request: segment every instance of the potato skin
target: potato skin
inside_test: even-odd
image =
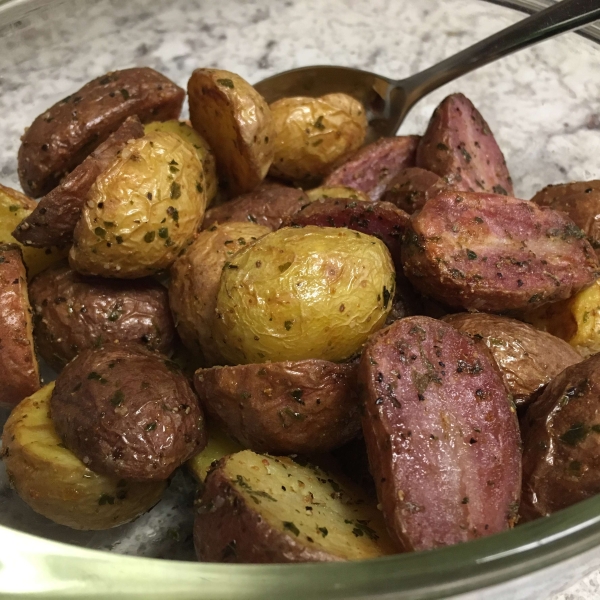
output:
[[[99,175],[108,168],[129,140],[143,137],[144,130],[137,116],[127,118],[123,124],[90,154],[53,189],[40,200],[33,212],[24,219],[13,232],[14,237],[24,244],[38,248],[55,245],[70,245],[73,240],[73,232],[79,219],[89,191]]]
[[[110,72],[87,83],[81,89],[60,101],[36,118],[21,138],[22,142],[18,156],[18,171],[22,188],[29,195],[35,198],[45,195],[58,185],[61,179],[79,164],[130,116],[137,115],[142,122],[174,119],[179,116],[186,93],[166,77],[150,68],[144,67]]]
[[[460,331],[483,341],[494,357],[509,391],[518,407],[528,405],[541,389],[564,369],[581,361],[581,356],[568,344],[559,338],[538,330],[527,324],[511,318],[481,313],[459,313],[443,317],[445,321]]]
[[[200,233],[194,243],[175,262],[170,269],[169,300],[179,335],[185,346],[195,354],[203,366],[211,366],[222,363],[223,359],[216,347],[213,331],[213,326],[216,316],[216,306],[222,270],[226,262],[232,259],[237,251],[253,243],[270,231],[267,227],[247,222],[228,222],[218,226],[214,225],[209,229]]]
[[[600,493],[600,478],[597,466],[600,455],[600,355],[595,355],[582,362],[567,368],[548,385],[542,395],[531,405],[522,422],[524,446],[523,459],[523,492],[520,512],[522,519],[526,521],[545,516]]]
[[[2,457],[10,482],[20,496],[32,509],[59,524],[82,530],[101,530],[117,526],[130,521],[148,510],[159,501],[166,487],[165,481],[134,482],[106,477],[93,472],[70,451],[65,448],[52,423],[49,404],[55,383],[51,383],[18,404],[10,415],[4,427],[2,438]]]
[[[67,447],[93,471],[113,477],[141,481],[167,479],[175,469],[204,447],[206,443],[203,413],[187,380],[176,364],[156,353],[150,352],[138,346],[107,344],[103,348],[83,351],[58,375],[50,403],[52,419],[57,432]]]
[[[11,408],[40,388],[39,369],[34,347],[31,308],[28,297],[25,268],[19,246],[15,245],[0,245],[0,348],[2,352],[0,363],[0,406]]]
[[[431,171],[444,179],[452,189],[475,192],[485,192],[513,196],[513,186],[504,157],[487,123],[469,99],[459,93],[448,96],[436,109],[430,121],[426,132],[419,144],[416,157],[416,166]]]
[[[318,360],[299,361],[200,369],[195,373],[194,384],[202,405],[221,427],[245,447],[255,451],[279,454],[315,454],[328,452],[356,437],[360,430],[359,402],[356,393],[356,364],[339,364]]]
[[[262,226],[267,227],[272,231],[279,229],[285,220],[299,211],[310,202],[306,194],[300,189],[282,185],[271,181],[264,181],[254,190],[208,210],[202,224],[202,230],[210,229],[213,225],[231,222],[253,223]]]
[[[53,369],[59,371],[81,351],[101,346],[105,343],[136,343],[166,355],[173,354],[175,339],[175,329],[169,307],[167,289],[153,279],[129,281],[83,277],[64,264],[60,264],[43,272],[32,280],[29,290],[34,316],[36,345],[40,354]]]
[[[448,191],[440,193],[426,203],[421,211],[411,217],[411,229],[405,237],[402,252],[405,274],[418,290],[452,307],[473,310],[504,312],[536,306],[568,298],[593,281],[600,270],[596,256],[581,230],[565,216],[556,211],[539,207],[533,203],[499,195]]]
[[[200,561],[239,563],[277,563],[356,560],[376,557],[394,553],[394,548],[386,533],[381,514],[358,487],[313,465],[300,466],[288,458],[254,454],[249,450],[223,458],[209,474],[204,492],[197,505],[194,534],[197,556]]]
[[[590,243],[600,257],[600,179],[595,181],[577,182],[547,186],[538,192],[531,200],[541,206],[545,206],[566,213],[573,222],[584,231]]]
[[[421,209],[427,200],[449,187],[444,180],[433,172],[413,166],[402,171],[392,179],[380,199],[391,203],[410,214],[412,214]]]
[[[478,344],[446,323],[425,317],[410,317],[399,321],[370,338],[361,357],[359,375],[364,405],[363,428],[371,468],[388,528],[394,540],[407,551],[429,549],[454,544],[498,532],[510,527],[516,517],[521,481],[520,439],[515,407],[510,400],[494,361],[483,344]]]
[[[213,69],[195,69],[188,83],[188,90],[191,124],[207,141],[215,153],[219,175],[231,197],[253,190],[265,178],[273,159],[275,131],[269,106],[259,93],[247,82],[239,76],[228,71]]]
[[[153,274],[170,266],[178,255],[193,239],[203,216],[206,204],[205,190],[199,182],[203,179],[201,163],[194,148],[179,136],[157,131],[129,143],[114,162],[93,184],[74,233],[74,244],[70,251],[69,258],[71,266],[82,274],[118,278],[138,278]]]
[[[217,302],[217,318],[214,331],[219,350],[230,364],[245,364],[313,358],[338,362],[346,359],[359,350],[369,335],[382,326],[390,310],[395,291],[395,272],[389,252],[383,243],[375,238],[351,230],[308,226],[302,229],[284,228],[263,237],[252,246],[238,253],[223,270]]]
[[[335,169],[324,179],[323,186],[346,186],[365,193],[373,200],[379,200],[392,179],[401,171],[407,168],[415,166],[417,147],[421,138],[413,135],[383,138],[360,149],[341,165]]]
[[[317,98],[303,97],[281,98],[270,105],[274,129],[277,135],[273,163],[269,172],[271,176],[305,185],[317,181],[328,173],[333,165],[360,147],[363,143],[366,135],[367,125],[365,110],[361,103],[350,96],[340,93],[334,93]]]

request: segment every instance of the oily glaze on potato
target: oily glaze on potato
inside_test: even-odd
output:
[[[175,469],[204,447],[206,442],[203,413],[187,380],[175,363],[156,353],[150,352],[138,346],[109,344],[99,349],[82,351],[59,375],[50,402],[51,416],[57,432],[67,447],[93,471],[113,477],[142,481],[168,479]]]
[[[360,147],[363,143],[366,135],[367,125],[365,110],[361,103],[350,96],[340,93],[326,95],[319,98],[299,97],[283,98],[270,104],[276,136],[274,160],[270,170],[270,176],[302,184],[306,184],[324,177],[333,165]]]
[[[399,321],[370,338],[363,352],[359,368],[359,377],[364,405],[363,428],[371,468],[388,528],[394,540],[407,551],[428,549],[455,544],[499,532],[514,524],[521,486],[521,455],[519,430],[515,408],[510,400],[498,369],[484,345],[475,342],[446,323],[425,317],[410,317]]]
[[[357,352],[370,334],[382,326],[390,310],[395,290],[395,272],[389,252],[384,244],[376,238],[343,228],[336,229],[309,226],[301,229],[284,228],[263,237],[249,248],[238,253],[223,269],[216,309],[215,336],[220,353],[231,364],[263,363],[269,361],[303,360],[309,358],[341,362]]]
[[[523,453],[523,490],[520,514],[525,521],[548,515],[600,493],[600,478],[598,467],[600,456],[600,355],[595,355],[582,362],[567,368],[550,383],[540,397],[531,406],[522,421],[524,446]]]
[[[327,452],[353,439],[360,431],[359,405],[356,389],[356,364],[337,364],[320,360],[305,360],[205,369],[199,369],[194,377],[195,388],[203,407],[223,428],[245,447],[258,452],[269,452],[279,454],[315,454]]]
[[[581,356],[566,342],[550,334],[537,330],[531,326],[515,319],[482,313],[460,313],[446,316],[444,320],[452,326],[476,339],[481,339],[491,352],[502,374],[508,390],[518,406],[527,405],[535,394],[564,369],[582,360]]]
[[[302,466],[287,458],[256,454],[248,450],[223,458],[208,475],[205,489],[196,507],[194,539],[199,561],[241,563],[278,563],[357,560],[377,557],[394,553],[394,547],[388,536],[380,513],[360,489],[351,483],[311,465]]]
[[[193,126],[207,141],[215,153],[220,180],[231,197],[253,190],[266,176],[273,159],[275,130],[273,126],[271,112],[267,103],[251,85],[239,76],[228,71],[213,69],[195,69],[188,83],[188,91],[190,111],[190,119]]]
[[[81,274],[120,278],[140,278],[168,268],[193,239],[204,214],[206,199],[202,166],[194,147],[177,135],[156,131],[129,143],[109,168],[96,180],[87,197],[87,201],[74,233],[74,243],[69,256],[71,266]]]
[[[217,194],[219,186],[216,169],[216,159],[212,150],[209,145],[203,137],[185,121],[173,120],[167,121],[155,121],[145,125],[144,130],[146,134],[155,131],[159,131],[176,134],[184,139],[194,147],[202,164],[204,181],[200,182],[206,190],[207,206],[211,205]]]
[[[237,251],[250,245],[271,231],[267,228],[253,223],[229,222],[218,226],[214,225],[209,229],[200,233],[195,241],[182,256],[177,259],[170,269],[169,297],[170,305],[180,337],[187,348],[197,355],[202,365],[209,366],[222,363],[222,358],[216,347],[213,328],[216,315],[215,311],[222,270],[226,262],[231,260]]]
[[[23,401],[12,411],[4,427],[2,439],[2,458],[11,484],[23,500],[34,510],[55,522],[75,529],[88,530],[101,530],[117,526],[130,521],[147,511],[159,501],[166,487],[165,481],[135,482],[99,475],[88,468],[84,463],[65,447],[57,433],[50,417],[50,398],[55,385],[51,383]]]
[[[36,345],[39,353],[52,368],[59,371],[82,350],[99,347],[106,343],[136,343],[169,356],[173,353],[176,334],[169,307],[167,289],[151,278],[131,281],[86,277],[80,275],[63,263],[45,271],[33,279],[29,287],[29,292],[34,316]]]

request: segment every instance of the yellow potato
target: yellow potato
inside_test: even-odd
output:
[[[238,75],[227,71],[212,69],[196,69],[189,80],[188,87],[190,119],[194,128],[208,141],[216,156],[220,180],[231,197],[253,190],[265,178],[273,159],[274,143],[274,132],[271,114],[268,104],[252,86]]]
[[[37,203],[16,190],[0,185],[0,244],[19,244],[23,253],[23,258],[27,268],[29,279],[65,257],[69,254],[67,249],[47,248],[34,248],[22,245],[12,236],[12,232],[20,222],[32,212]]]
[[[314,188],[305,192],[311,202],[314,202],[322,199],[335,198],[351,199],[360,201],[371,202],[371,198],[366,194],[358,190],[342,186],[319,186],[321,187]]]
[[[144,483],[113,479],[93,472],[70,451],[66,449],[57,434],[50,417],[50,398],[55,385],[51,383],[17,405],[10,415],[5,425],[2,438],[3,460],[11,483],[21,498],[35,511],[58,523],[75,529],[90,530],[107,529],[130,521],[151,508],[161,497],[167,485],[162,480]]]
[[[71,267],[83,274],[120,278],[137,278],[146,276],[168,268],[180,253],[193,241],[197,229],[203,217],[206,205],[206,194],[202,164],[193,146],[179,136],[171,133],[155,131],[142,138],[130,141],[118,158],[96,181],[89,192],[87,201],[74,233],[74,243],[69,256]]]
[[[326,175],[334,165],[363,144],[367,129],[367,121],[364,108],[360,102],[345,94],[337,93],[315,98],[303,97],[283,98],[270,105],[275,130],[277,135],[275,143],[275,155],[269,174],[274,177],[280,178],[303,184],[318,180]]]
[[[395,289],[395,271],[388,249],[379,239],[343,228],[325,228],[308,226],[303,228],[284,228],[263,237],[252,246],[237,253],[223,269],[217,301],[214,332],[218,347],[224,358],[232,364],[244,364],[277,361],[315,359],[342,361],[358,351],[369,335],[382,327],[391,308]]]
[[[239,443],[233,440],[212,423],[208,423],[208,442],[206,447],[196,455],[190,459],[186,463],[192,474],[200,483],[204,482],[209,471],[214,462],[219,460],[225,456],[239,452],[245,449]]]
[[[162,121],[158,121],[150,123],[144,126],[145,134],[155,131],[161,131],[178,135],[194,146],[197,152],[203,167],[204,179],[204,186],[206,189],[207,207],[212,203],[216,196],[218,191],[218,182],[216,170],[216,159],[212,150],[204,138],[186,122],[177,120]]]

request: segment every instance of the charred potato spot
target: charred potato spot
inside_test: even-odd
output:
[[[107,529],[130,521],[148,510],[158,502],[166,487],[165,481],[137,482],[103,476],[92,471],[64,445],[57,433],[50,417],[50,400],[54,387],[53,382],[23,401],[14,409],[5,425],[2,439],[4,464],[11,482],[19,495],[32,509],[57,523],[76,529],[91,530]]]

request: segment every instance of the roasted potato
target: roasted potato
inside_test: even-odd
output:
[[[73,233],[79,219],[90,189],[99,175],[111,165],[129,140],[144,136],[144,129],[136,115],[127,119],[124,123],[89,155],[52,190],[39,201],[33,212],[24,219],[13,232],[14,237],[24,244],[36,247],[70,245],[73,240]]]
[[[81,274],[120,278],[139,278],[166,269],[192,241],[203,217],[206,204],[203,169],[195,149],[181,137],[170,133],[156,131],[129,143],[109,168],[97,178],[90,191],[80,219],[74,231],[74,243],[69,255],[71,266]]]
[[[369,202],[371,200],[370,197],[360,190],[355,190],[350,187],[340,186],[324,186],[326,185],[307,190],[306,195],[311,203],[320,200],[326,200],[332,198],[348,199],[353,200]]]
[[[269,106],[259,93],[247,82],[236,74],[226,71],[214,69],[195,69],[188,83],[190,118],[192,125],[207,141],[215,153],[220,181],[232,197],[251,191],[265,178],[273,159],[275,131]]]
[[[148,67],[109,72],[88,83],[75,93],[68,96],[37,117],[21,138],[18,160],[18,172],[23,191],[35,198],[45,195],[60,183],[61,179],[78,165],[130,116],[137,115],[142,122],[169,120],[178,118],[186,93],[166,77]]]
[[[372,200],[379,200],[392,179],[401,171],[415,165],[417,147],[421,138],[413,135],[383,138],[360,149],[326,177],[323,183],[324,186],[347,186],[368,195]]]
[[[299,211],[310,202],[308,196],[300,189],[286,186],[270,181],[265,181],[254,190],[213,208],[207,211],[202,226],[204,230],[209,229],[216,224],[222,224],[228,222],[254,223],[268,228],[273,231],[279,229],[285,220]]]
[[[274,159],[269,173],[274,177],[305,185],[317,181],[326,175],[334,165],[356,150],[363,144],[367,129],[367,121],[364,107],[359,101],[344,93],[326,94],[319,98],[301,97],[281,98],[270,105],[273,117],[273,124],[276,134]]]
[[[107,477],[93,472],[84,463],[65,447],[57,433],[50,417],[50,400],[54,387],[53,382],[21,402],[11,413],[4,427],[2,438],[2,457],[11,484],[20,496],[32,509],[57,523],[76,529],[89,530],[107,529],[131,521],[154,506],[160,499],[166,487],[165,481],[137,482]]]
[[[284,228],[263,237],[252,246],[239,252],[223,269],[217,301],[217,318],[214,329],[217,345],[224,358],[232,364],[242,364],[298,360],[311,358],[334,361],[345,360],[358,351],[369,335],[382,326],[391,308],[395,290],[395,272],[389,252],[384,244],[376,238],[343,228],[336,229],[310,226],[301,229]]]
[[[395,550],[388,536],[379,511],[356,486],[311,465],[301,466],[290,459],[256,454],[247,450],[221,459],[208,475],[204,492],[197,506],[194,534],[197,556],[200,561],[250,563],[276,563],[358,560],[393,554]]]
[[[0,361],[0,406],[11,408],[17,404],[24,398],[40,388],[39,369],[34,347],[31,311],[26,281],[26,273],[20,249],[16,244],[12,245],[0,245],[0,347],[2,354]]]
[[[13,244],[17,243],[12,233],[21,221],[31,214],[36,207],[37,203],[16,190],[0,185],[0,244]],[[39,249],[19,244],[23,255],[23,259],[27,268],[28,277],[32,277],[66,256],[68,251],[55,248]]]
[[[138,346],[107,344],[103,348],[83,351],[59,374],[50,402],[51,417],[57,432],[67,447],[93,471],[112,477],[141,481],[168,479],[175,469],[203,448],[206,443],[203,414],[196,397],[187,380],[174,362]]]
[[[600,355],[595,355],[582,362],[567,368],[550,383],[540,397],[531,405],[522,422],[524,446],[523,455],[523,490],[520,514],[525,521],[545,516],[600,493],[600,473],[598,466],[600,455]]]
[[[444,179],[433,173],[424,169],[413,167],[401,171],[397,176],[392,179],[380,199],[389,202],[395,205],[409,214],[412,214],[422,208],[426,201],[434,196],[439,192],[448,189],[448,186]]]
[[[171,120],[167,121],[155,121],[144,126],[146,134],[156,131],[171,133],[178,135],[189,143],[194,146],[202,163],[204,182],[200,182],[206,189],[207,207],[211,204],[217,195],[219,184],[217,176],[215,155],[207,142],[188,122],[176,120]]]
[[[520,436],[515,407],[510,400],[498,369],[486,348],[447,324],[427,317],[410,317],[399,321],[370,338],[362,354],[359,369],[359,382],[364,405],[363,426],[369,461],[388,528],[393,539],[406,551],[431,549],[493,534],[508,528],[516,519],[521,482],[521,457]]]
[[[270,231],[269,228],[247,222],[230,222],[219,226],[215,225],[199,234],[196,240],[172,266],[170,272],[169,295],[170,305],[180,337],[187,348],[195,354],[203,366],[210,366],[222,363],[223,359],[215,346],[213,327],[216,315],[215,311],[222,269],[238,250],[250,245]]]
[[[260,365],[244,365],[197,370],[193,383],[202,405],[221,427],[245,447],[258,452],[269,452],[279,454],[316,454],[328,452],[356,437],[360,430],[359,402],[356,393],[356,364],[337,364],[320,360],[304,360],[302,361],[268,363]]]
[[[106,343],[137,343],[166,355],[173,354],[176,334],[169,306],[167,289],[152,278],[130,281],[83,277],[64,264],[60,264],[43,272],[32,280],[29,291],[34,317],[34,332],[37,349],[46,362],[58,372],[82,350],[99,347]]]
[[[538,330],[531,326],[515,319],[482,313],[459,313],[444,317],[445,322],[476,339],[481,339],[491,352],[503,376],[507,389],[518,406],[527,405],[545,385],[568,366],[581,362],[582,358],[569,344],[554,336]]]

